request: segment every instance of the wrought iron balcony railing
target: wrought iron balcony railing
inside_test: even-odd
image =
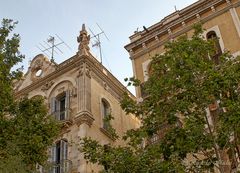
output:
[[[64,122],[70,122],[71,120],[71,110],[69,109],[64,110],[66,111],[56,111],[53,113],[52,114],[57,121]]]

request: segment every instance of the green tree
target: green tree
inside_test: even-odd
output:
[[[21,78],[22,74],[21,69],[13,70],[13,67],[22,61],[24,56],[19,53],[20,37],[16,34],[12,34],[12,32],[15,27],[16,23],[8,19],[3,19],[0,29],[0,172],[18,172],[23,173],[36,171],[36,164],[44,164],[47,159],[47,150],[58,133],[58,125],[48,114],[47,108],[44,103],[44,99],[38,97],[30,99],[26,98],[14,98],[13,81]]]
[[[194,34],[191,39],[183,36],[165,45],[165,55],[157,55],[152,58],[151,73],[149,79],[144,85],[144,90],[147,96],[140,104],[125,95],[121,104],[122,108],[128,113],[135,114],[141,121],[141,128],[128,131],[124,137],[129,146],[124,147],[102,146],[96,141],[88,138],[83,139],[81,151],[85,153],[85,158],[91,162],[103,165],[103,172],[125,173],[168,172],[176,172],[176,173],[212,171],[217,168],[221,173],[226,172],[226,166],[223,159],[224,154],[236,160],[236,152],[239,158],[240,116],[240,57],[234,58],[227,53],[222,54],[219,58],[219,64],[211,58],[215,56],[214,44],[216,40],[204,40],[201,35],[203,29],[196,25]],[[133,78],[129,78],[129,85],[139,85],[139,81]],[[208,108],[217,108],[209,114],[207,112]],[[156,141],[152,142],[155,136]]]

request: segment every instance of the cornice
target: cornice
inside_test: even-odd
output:
[[[170,38],[168,37],[163,40],[156,42],[157,43],[153,45],[144,49],[143,49],[136,53],[133,53],[130,58],[131,59],[135,59],[142,55],[143,55],[153,50],[162,45],[163,45],[168,42]],[[201,22],[199,23],[204,23],[226,12],[230,9],[234,7],[236,7],[240,6],[240,2],[237,2],[237,3],[229,5],[223,9],[215,12],[214,13],[210,15],[205,17],[206,18],[201,18],[201,20],[196,20],[195,24],[196,23]],[[191,25],[183,27],[183,29],[177,32],[172,34],[171,37],[171,38],[175,38],[191,30],[193,25]],[[128,45],[124,48],[128,50],[126,47],[128,46]],[[165,31],[167,30],[163,31],[161,32],[167,32]],[[154,36],[155,35],[151,36],[154,37]]]
[[[19,91],[15,93],[15,96],[18,97],[25,94],[29,93],[31,91],[44,85],[49,81],[53,80],[61,75],[66,72],[72,69],[76,66],[76,62],[79,61],[79,57],[75,55],[76,56],[74,56],[70,58],[58,65],[55,71],[51,73],[46,76],[35,81],[33,83]]]
[[[134,99],[135,99],[135,95],[134,97],[121,82],[115,77],[101,64],[94,58],[88,58],[87,57],[86,62],[91,68],[92,74],[93,72],[92,77],[96,79],[96,81],[102,85],[103,87],[107,87],[109,88],[108,90],[116,99],[120,100],[122,95],[124,92],[128,92],[130,96]],[[98,78],[104,83],[100,83],[98,79],[96,78]],[[104,70],[105,72],[105,73],[103,72]]]
[[[135,98],[118,79],[113,76],[104,66],[100,63],[90,54],[91,55],[76,55],[58,65],[55,71],[42,78],[35,81],[33,83],[19,91],[15,93],[15,96],[18,97],[22,95],[24,95],[35,89],[43,86],[47,84],[46,83],[50,81],[54,82],[54,79],[73,69],[77,67],[81,64],[83,63],[87,63],[91,69],[91,71],[109,86],[109,87],[116,93],[112,95],[119,95],[118,99],[120,99],[121,94],[125,91],[128,91],[132,98]],[[103,72],[104,70],[106,74]]]
[[[140,34],[141,36],[141,38],[137,39],[137,40],[130,43],[125,46],[125,49],[129,52],[135,47],[139,46],[150,39],[154,38],[162,34],[166,34],[170,28],[174,27],[177,25],[182,25],[182,22],[184,22],[188,20],[191,20],[196,19],[196,15],[198,14],[202,14],[203,12],[211,10],[211,7],[216,5],[226,3],[226,0],[217,0],[207,1],[209,0],[202,1],[204,2],[199,1],[200,3],[197,2],[179,11],[173,13],[169,15],[162,20],[158,23],[148,28],[148,32],[144,31],[142,31],[131,36],[130,37],[130,38],[134,38],[136,36]],[[166,24],[163,24],[165,19],[172,15],[175,13],[179,15],[179,17],[173,20]],[[198,6],[201,5],[201,8]],[[214,12],[217,13],[217,12],[218,11]]]

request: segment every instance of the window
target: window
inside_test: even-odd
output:
[[[55,119],[60,121],[69,120],[70,109],[69,105],[70,103],[70,95],[69,91],[65,91],[67,92],[64,92],[60,94],[56,97],[51,98],[51,112],[53,116],[54,114]]]
[[[207,40],[213,40],[214,44],[215,53],[212,58],[212,60],[213,60],[215,64],[219,64],[219,58],[222,53],[222,51],[220,45],[219,40],[215,31],[211,31],[209,32],[208,32],[206,36],[207,38]]]
[[[140,88],[141,96],[143,99],[146,99],[149,95],[147,91],[146,90],[145,84],[147,83],[144,82],[140,84]]]
[[[153,67],[151,66],[153,66],[151,62],[150,62],[148,66],[148,77],[152,75],[151,74],[153,73]]]
[[[103,129],[108,130],[110,123],[110,119],[109,119],[111,112],[110,108],[110,104],[104,99],[103,98],[101,102],[102,110],[102,115]]]
[[[52,163],[50,172],[53,173],[63,173],[67,172],[70,168],[71,165],[69,160],[68,159],[68,142],[65,140],[59,140],[52,146],[51,153],[51,163]]]

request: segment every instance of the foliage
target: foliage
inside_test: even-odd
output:
[[[204,40],[201,35],[202,31],[201,26],[195,26],[195,32],[191,39],[183,36],[166,44],[164,55],[157,55],[152,58],[152,69],[150,78],[144,85],[144,89],[148,96],[140,103],[134,101],[126,94],[121,104],[122,108],[128,113],[134,114],[142,121],[141,128],[128,131],[124,139],[129,145],[125,147],[120,147],[108,146],[107,150],[96,141],[89,139],[84,139],[82,150],[85,154],[85,158],[91,162],[99,164],[104,166],[104,172],[122,172],[126,173],[153,172],[195,172],[212,171],[214,167],[223,173],[222,153],[228,150],[239,151],[240,123],[240,57],[234,58],[227,53],[223,53],[220,57],[220,63],[216,64],[212,59],[215,53],[213,40]],[[131,77],[128,85],[138,85],[139,81]],[[208,108],[217,107],[211,114],[207,113]],[[151,141],[154,137],[158,137],[157,141]]]
[[[103,118],[103,122],[106,129],[105,130],[110,134],[111,138],[115,140],[116,138],[117,140],[118,136],[116,132],[116,131],[111,124],[111,120],[115,119],[114,118],[111,114],[109,114]]]
[[[30,99],[26,98],[18,99],[14,98],[13,83],[16,80],[20,79],[22,75],[21,69],[12,70],[13,67],[23,60],[24,56],[20,54],[19,49],[20,43],[20,39],[19,35],[11,33],[15,27],[16,23],[8,19],[3,19],[1,28],[0,29],[0,98],[0,172],[18,172],[22,173],[35,171],[36,164],[43,164],[47,158],[47,148],[53,141],[58,132],[58,125],[47,114],[47,109],[43,98],[34,98]]]

